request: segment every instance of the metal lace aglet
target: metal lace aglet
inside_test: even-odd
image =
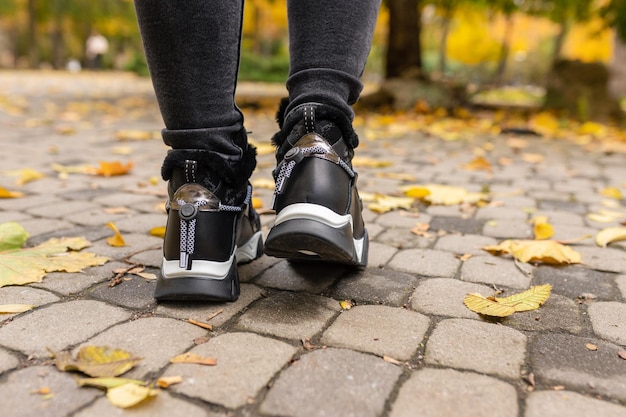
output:
[[[185,252],[180,252],[179,267],[182,269],[187,269],[188,267],[188,254]]]

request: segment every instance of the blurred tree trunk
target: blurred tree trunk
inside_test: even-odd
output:
[[[29,44],[28,47],[29,67],[33,68],[37,68],[39,64],[39,55],[38,46],[37,33],[36,0],[28,0],[27,7],[27,17],[28,39]]]
[[[388,39],[386,59],[385,78],[387,79],[399,77],[405,75],[419,75],[422,68],[420,36],[421,29],[420,0],[388,0],[387,5],[389,12],[389,24]]]
[[[495,82],[498,84],[503,84],[504,82],[507,65],[510,53],[510,47],[514,24],[514,18],[513,14],[507,14],[506,17],[506,23],[504,31],[498,64],[495,75]]]

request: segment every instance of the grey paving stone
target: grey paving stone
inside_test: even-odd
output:
[[[589,227],[585,227],[561,224],[553,224],[554,234],[550,239],[560,241],[576,240],[588,236],[586,239],[578,240],[573,248],[574,249],[582,245],[595,245],[593,238],[597,231]]]
[[[147,377],[153,377],[168,364],[171,358],[184,352],[194,345],[194,339],[208,334],[207,330],[177,319],[157,317],[147,317],[116,325],[90,339],[75,349],[75,353],[82,346],[108,346],[125,350],[136,356],[143,358],[136,367],[124,375],[124,377],[143,379]]]
[[[525,335],[513,329],[500,325],[465,319],[447,319],[437,324],[426,345],[425,358],[426,363],[461,369],[471,370],[481,373],[491,374],[505,378],[514,379],[519,378],[521,366],[525,360],[526,344],[527,339]]]
[[[583,218],[580,214],[572,213],[567,211],[545,210],[539,210],[534,212],[531,217],[543,216],[547,217],[549,222],[553,225],[563,225],[584,226],[584,222]]]
[[[47,357],[49,353],[48,348],[54,351],[59,351],[89,338],[114,324],[129,318],[130,313],[119,308],[110,306],[102,302],[87,300],[77,300],[63,303],[58,303],[38,309],[29,314],[20,316],[0,328],[0,343],[9,348],[18,350],[27,355],[33,355],[39,357]]]
[[[148,234],[152,228],[165,226],[167,221],[167,215],[163,213],[139,213],[117,221],[116,225],[121,232],[128,233],[136,233],[143,234],[148,237],[152,237]]]
[[[92,251],[93,244],[95,242],[111,235],[111,230],[108,228],[101,225],[93,227],[80,227],[72,224],[68,227],[61,227],[47,233],[37,235],[37,236],[30,237],[27,243],[29,245],[36,245],[45,242],[51,238],[74,237],[78,236],[83,237],[92,243],[86,251]]]
[[[413,273],[421,276],[432,277],[451,277],[455,276],[461,261],[455,257],[452,253],[441,251],[425,249],[409,249],[401,251],[393,257],[389,264],[390,268],[404,272]]]
[[[410,232],[410,229],[387,229],[376,236],[376,241],[398,249],[417,248],[427,248],[431,247],[435,239],[418,236]]]
[[[19,198],[7,199],[3,199],[2,204],[2,209],[7,211],[11,211],[24,212],[28,209],[36,206],[41,203],[41,196],[34,194],[28,194],[23,197]],[[46,203],[54,204],[63,201],[56,196],[47,196]],[[15,191],[15,189],[9,187],[9,189]]]
[[[526,406],[525,417],[560,417],[564,416],[573,417],[622,417],[626,416],[626,407],[593,398],[587,397],[575,392],[567,391],[538,391],[530,394],[526,402]]]
[[[618,356],[618,352],[624,350],[620,346],[589,337],[583,337],[553,333],[546,333],[534,336],[529,347],[531,362],[535,376],[536,383],[549,386],[563,385],[567,389],[582,390],[587,393],[605,395],[622,401],[626,400],[626,362]],[[596,351],[589,350],[586,346],[589,342],[597,347]]]
[[[623,301],[626,301],[626,275],[621,275],[616,278],[616,282],[621,292]]]
[[[241,284],[241,293],[238,299],[234,302],[212,303],[184,301],[186,302],[177,302],[159,303],[156,310],[156,314],[172,317],[185,320],[190,319],[210,324],[215,327],[221,326],[245,309],[248,305],[262,296],[262,289],[254,285],[253,284]]]
[[[397,253],[398,249],[392,246],[377,242],[369,242],[368,261],[368,266],[374,268],[381,267],[385,266],[388,261]]]
[[[27,210],[28,213],[34,216],[48,218],[55,218],[60,219],[66,217],[70,218],[75,213],[87,210],[92,210],[98,208],[98,205],[84,201],[65,201],[50,205],[39,205]]]
[[[562,201],[554,199],[554,194],[545,199],[537,198],[541,200],[539,203],[539,208],[542,210],[548,210],[565,211],[580,214],[582,215],[587,213],[586,205],[576,202],[570,201],[569,198]]]
[[[495,220],[485,222],[482,232],[483,235],[501,239],[529,239],[533,237],[532,227],[526,222],[518,221]]]
[[[40,306],[58,301],[61,298],[50,292],[24,286],[7,286],[0,288],[0,304],[25,304],[29,305]],[[11,318],[16,316],[18,314],[0,314],[0,323]]]
[[[432,205],[426,208],[426,213],[434,218],[435,217],[460,217],[465,218],[467,213],[464,213],[459,205],[451,206]]]
[[[475,218],[481,220],[497,220],[502,221],[506,220],[523,222],[528,219],[528,213],[523,210],[518,208],[498,207],[491,207],[487,206],[478,209],[475,215]]]
[[[491,256],[483,256],[473,257],[463,262],[461,270],[461,280],[471,282],[476,282],[508,287],[512,288],[527,289],[531,281],[531,276],[520,271],[511,258],[503,258],[489,255]]]
[[[385,362],[382,359],[365,354],[342,349],[330,348],[311,352],[301,357],[299,361],[284,371],[274,383],[260,407],[261,413],[276,415],[298,417],[316,417],[340,415],[344,417],[374,417],[382,414],[386,400],[401,372],[400,368]]]
[[[3,349],[0,349],[0,374],[12,369],[16,368],[19,364],[19,360],[14,356],[8,352]]]
[[[49,219],[37,218],[39,219],[25,220],[20,221],[20,223],[32,238],[38,235],[45,234],[61,229],[69,228],[73,225],[71,223],[65,220],[55,219]]]
[[[339,300],[343,300],[347,299],[362,302],[385,304],[393,306],[401,306],[406,303],[418,282],[417,278],[411,275],[386,269],[368,268],[364,270],[351,273],[339,280],[336,284],[334,290],[330,292],[330,296]]]
[[[89,403],[95,398],[102,395],[101,391],[91,388],[80,388],[77,384],[73,375],[69,373],[63,373],[50,366],[36,366],[19,370],[11,373],[1,386],[3,399],[0,403],[0,415],[15,417],[65,417]],[[48,388],[52,396],[46,396],[32,393],[38,391],[43,388]]]
[[[600,300],[613,300],[618,299],[619,293],[614,280],[615,274],[591,270],[579,265],[571,265],[564,267],[558,267],[542,265],[535,268],[533,274],[533,285],[546,284],[550,283],[553,287],[553,292],[574,299],[585,293],[592,293]]]
[[[460,255],[468,254],[475,255],[485,255],[489,254],[482,249],[484,247],[498,244],[497,240],[492,238],[478,235],[445,235],[438,239],[434,247],[435,250],[442,250],[454,253]]]
[[[301,291],[319,294],[331,285],[340,276],[347,271],[345,267],[329,264],[279,262],[263,272],[254,282],[261,286],[293,291]]]
[[[366,227],[370,241],[370,243],[380,235],[385,229],[384,227],[375,223],[369,222],[366,221]]]
[[[490,377],[468,372],[461,372],[450,369],[432,369],[426,368],[413,373],[409,379],[402,386],[396,400],[393,404],[390,413],[390,417],[412,417],[418,415],[422,417],[461,416],[468,417],[516,417],[518,413],[517,394],[514,387],[506,383]]]
[[[21,211],[0,211],[0,224],[10,222],[19,222],[25,220],[29,220],[33,218],[33,217]]]
[[[86,295],[93,298],[124,307],[138,309],[146,308],[155,303],[154,294],[156,284],[156,280],[148,280],[138,276],[130,275],[122,279],[120,284],[110,287],[108,282],[104,282],[95,286],[87,291]],[[145,270],[146,273],[158,274],[157,270]]]
[[[164,376],[181,376],[184,382],[172,386],[169,389],[186,396],[233,408],[240,407],[255,397],[292,357],[296,353],[296,348],[283,342],[249,333],[228,333],[213,338],[206,343],[193,348],[190,352],[206,357],[216,358],[217,366],[192,365],[188,364],[173,364],[167,370]]]
[[[144,251],[153,248],[160,248],[164,239],[153,236],[151,236],[146,232],[141,234],[137,233],[121,233],[127,246],[118,247],[112,246],[107,243],[106,238],[93,243],[89,250],[102,256],[106,256],[114,259],[121,260],[129,255],[140,251]],[[106,233],[106,237],[112,237],[114,234],[112,230],[104,226],[102,226]]]
[[[163,390],[160,390],[157,396],[141,403],[129,409],[125,410],[117,408],[110,403],[106,398],[100,398],[85,408],[72,416],[77,417],[95,417],[124,415],[132,413],[133,416],[142,417],[170,417],[174,416],[197,417],[227,417],[222,413],[218,413],[207,411],[200,406],[184,400],[175,397]]]
[[[419,312],[426,314],[452,317],[463,318],[471,318],[475,319],[479,317],[478,315],[467,308],[463,303],[464,297],[469,293],[479,293],[485,296],[491,295],[494,291],[492,287],[475,283],[469,283],[454,279],[444,278],[431,278],[433,279],[421,280],[417,288],[411,297],[411,308]]]
[[[238,270],[240,282],[250,282],[264,271],[272,266],[277,263],[281,261],[281,259],[273,257],[270,257],[266,255],[262,255],[261,257],[251,262],[244,264],[238,266]]]
[[[445,231],[450,233],[471,234],[479,234],[484,227],[485,221],[468,218],[444,216],[435,216],[430,223],[430,230],[435,231]]]
[[[602,271],[619,273],[621,274],[626,273],[626,257],[624,251],[619,249],[594,247],[590,246],[581,246],[576,248],[578,252],[582,255],[582,263],[592,269]]]
[[[359,351],[373,353],[381,356],[386,355],[399,360],[408,360],[417,350],[429,326],[429,320],[426,316],[400,308],[376,305],[362,305],[353,307],[349,310],[344,311],[323,334],[321,343],[330,346],[347,348]]]
[[[520,330],[535,331],[563,331],[576,334],[582,331],[584,321],[578,303],[566,297],[552,293],[548,301],[537,310],[516,313],[504,319],[501,323]],[[506,293],[501,296],[509,295]]]
[[[509,187],[506,192],[499,193],[493,196],[494,201],[502,202],[505,207],[511,208],[515,207],[526,210],[530,208],[536,208],[536,200],[529,197],[524,196],[520,195],[512,195]]]
[[[129,214],[123,214],[107,213],[101,208],[98,208],[73,214],[71,218],[72,223],[83,226],[103,226],[110,222],[117,224],[123,220],[129,217]]]
[[[96,196],[91,201],[99,206],[112,207],[126,207],[133,209],[136,204],[150,203],[155,204],[161,201],[160,199],[153,196],[139,194],[135,194],[130,192],[115,192],[101,196]]]
[[[143,251],[137,254],[130,257],[129,260],[130,262],[146,266],[146,267],[159,268],[161,267],[163,259],[163,252],[161,248],[157,249]]]
[[[415,213],[399,210],[395,210],[379,215],[376,219],[376,224],[386,227],[391,228],[405,229],[409,230],[419,223],[429,223],[431,219],[429,215],[419,213]]]
[[[592,325],[594,333],[600,337],[618,344],[626,345],[626,303],[616,302],[596,302],[588,306],[588,312]]]
[[[128,264],[116,262],[107,262],[106,264],[97,267],[87,268],[82,272],[74,273],[57,272],[53,273],[47,273],[42,283],[31,284],[31,286],[56,292],[65,295],[69,295],[79,293],[95,284],[108,280],[114,276],[112,271],[118,268],[128,268]]]
[[[298,293],[281,292],[271,294],[266,298],[262,299],[255,303],[237,320],[236,324],[239,329],[277,336],[282,338],[298,340],[309,338],[321,331],[340,309],[339,303],[334,300],[319,296],[309,295]]]

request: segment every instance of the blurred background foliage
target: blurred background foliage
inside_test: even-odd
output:
[[[544,85],[548,73],[558,60],[577,60],[611,65],[615,64],[616,48],[623,47],[620,39],[626,38],[626,0],[383,0],[369,62],[364,77],[365,82],[379,83],[386,79],[402,76],[425,77],[477,85]],[[0,68],[67,68],[69,62],[85,64],[85,40],[94,29],[108,38],[110,48],[104,59],[104,68],[131,71],[144,75],[148,74],[131,0],[0,0]],[[242,80],[267,81],[284,81],[289,69],[286,0],[246,0],[240,74]]]

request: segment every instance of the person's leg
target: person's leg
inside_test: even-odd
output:
[[[356,190],[356,175],[351,166],[353,150],[358,144],[358,138],[352,127],[353,113],[351,105],[356,102],[362,89],[361,77],[368,56],[381,0],[323,0],[312,2],[288,0],[291,65],[287,84],[289,99],[280,106],[278,117],[280,130],[272,139],[277,148],[277,168],[274,173],[276,181],[274,207],[277,213],[276,221],[266,241],[266,253],[280,257],[329,261],[364,266],[367,262],[367,234],[361,216],[361,203]]]
[[[235,299],[239,291],[235,257],[237,261],[248,260],[258,257],[261,245],[258,217],[249,207],[250,193],[248,180],[255,166],[255,149],[248,146],[242,114],[235,105],[234,96],[239,62],[243,1],[201,0],[178,1],[174,0],[134,0],[147,61],[159,105],[166,127],[163,131],[164,142],[172,148],[164,159],[162,177],[169,182],[168,221],[164,245],[162,276],[157,283],[156,299]]]

